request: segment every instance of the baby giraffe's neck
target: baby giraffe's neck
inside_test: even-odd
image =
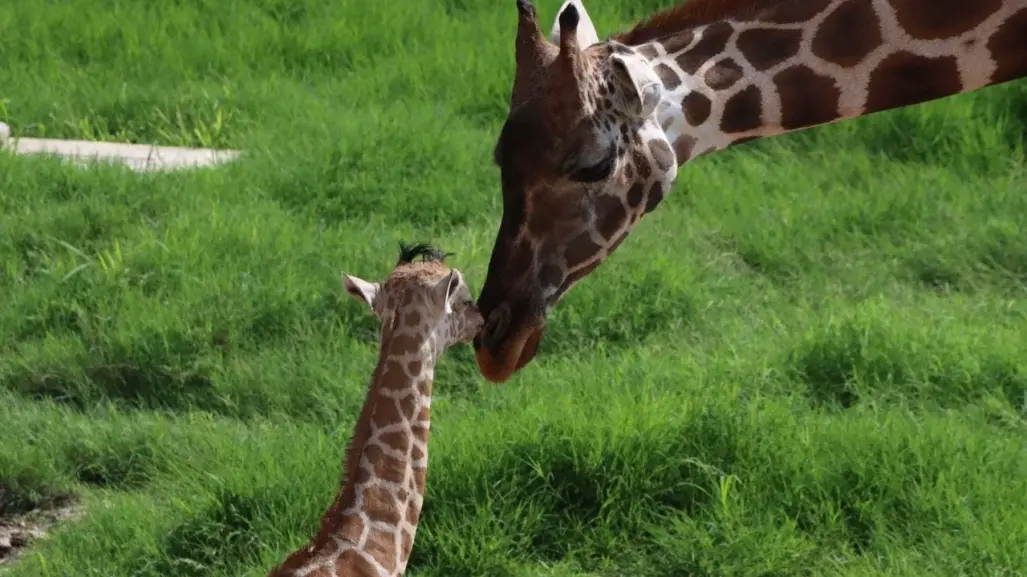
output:
[[[344,477],[335,501],[322,517],[319,531],[308,546],[294,553],[268,577],[301,575],[315,577],[320,575],[398,577],[404,574],[413,545],[422,506],[426,480],[433,370],[437,355],[433,343],[426,337],[403,327],[383,331],[378,364],[346,454]]]

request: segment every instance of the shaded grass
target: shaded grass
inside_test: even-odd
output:
[[[144,176],[113,167],[72,168],[44,158],[0,158],[0,516],[18,514],[76,494],[87,512],[26,555],[11,575],[260,575],[308,536],[335,489],[341,455],[375,359],[375,321],[339,290],[340,271],[374,279],[388,272],[399,241],[424,240],[446,247],[473,287],[481,284],[502,206],[490,150],[507,106],[515,12],[480,0],[388,4],[257,1],[220,4],[200,0],[164,5],[28,0],[0,8],[0,114],[19,134],[240,147],[245,156],[220,170]],[[417,576],[970,575],[1015,574],[1027,566],[1027,490],[1023,454],[1027,409],[1023,288],[1027,276],[1024,82],[742,146],[683,168],[676,190],[620,250],[556,309],[536,363],[501,388],[482,382],[466,346],[448,352],[439,369],[429,491],[410,573]],[[649,1],[589,7],[601,34],[661,6]],[[538,7],[547,23],[558,5]]]

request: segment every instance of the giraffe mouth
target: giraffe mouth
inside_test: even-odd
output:
[[[539,344],[544,332],[544,321],[526,324],[504,342],[500,343],[492,350],[488,347],[482,346],[475,351],[476,360],[481,374],[488,380],[495,383],[503,383],[532,360],[537,353]]]

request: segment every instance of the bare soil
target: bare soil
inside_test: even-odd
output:
[[[64,495],[55,497],[26,512],[6,517],[0,509],[0,566],[13,564],[22,553],[35,541],[45,537],[59,523],[77,518],[80,510],[72,496]]]

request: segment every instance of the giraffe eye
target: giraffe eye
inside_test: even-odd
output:
[[[594,183],[606,179],[611,173],[613,169],[615,161],[615,156],[611,155],[598,163],[593,165],[577,169],[571,172],[568,176],[571,181],[586,183]]]

